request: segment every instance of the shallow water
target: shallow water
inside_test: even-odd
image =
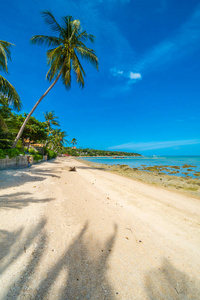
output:
[[[179,176],[190,176],[194,178],[200,178],[199,176],[195,176],[195,172],[200,172],[200,156],[149,156],[147,157],[144,156],[140,157],[128,157],[124,158],[104,157],[88,157],[80,158],[95,163],[97,163],[111,165],[127,165],[132,168],[137,168],[142,170],[144,167],[161,166],[168,166],[168,171],[164,170],[160,172],[162,172],[168,174],[172,171],[178,171],[178,173],[172,175]],[[171,168],[174,166],[179,166],[180,168],[181,169]],[[184,165],[188,165],[190,166],[186,168],[183,168]],[[188,175],[184,174],[182,173],[188,173]]]

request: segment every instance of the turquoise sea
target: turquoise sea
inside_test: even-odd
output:
[[[107,157],[85,157],[80,159],[82,159],[96,163],[111,165],[128,165],[129,167],[143,169],[143,167],[160,166],[168,166],[169,172],[165,171],[161,171],[167,174],[174,170],[172,166],[179,166],[180,168],[178,173],[172,175],[179,176],[186,176],[186,175],[182,173],[188,173],[188,176],[190,176],[194,178],[200,178],[199,176],[195,176],[195,172],[200,172],[200,156],[143,156],[139,157],[125,157],[121,158]],[[188,165],[191,167],[185,167],[183,168],[184,165]]]

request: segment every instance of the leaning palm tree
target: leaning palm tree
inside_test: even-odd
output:
[[[79,20],[75,20],[70,16],[66,16],[62,18],[63,22],[62,26],[58,23],[51,12],[45,10],[42,15],[46,24],[49,25],[52,31],[58,35],[56,36],[36,35],[31,38],[31,42],[34,44],[51,46],[51,49],[47,51],[47,63],[50,67],[46,77],[50,82],[54,80],[53,82],[43,95],[42,95],[28,115],[23,124],[14,142],[13,146],[14,148],[21,135],[25,127],[28,120],[36,108],[42,100],[48,93],[53,87],[61,77],[63,83],[68,90],[71,86],[71,74],[73,70],[76,74],[77,82],[83,89],[84,85],[84,79],[85,73],[79,59],[79,55],[83,58],[87,60],[91,63],[98,69],[98,60],[93,49],[88,48],[84,43],[85,41],[89,40],[94,43],[94,36],[89,34],[81,28]]]
[[[13,106],[14,109],[19,110],[20,110],[21,106],[21,103],[20,98],[12,84],[1,75],[0,76],[0,93],[2,97],[0,97],[0,104],[4,104],[5,101],[9,104]],[[7,66],[8,60],[11,60],[11,55],[10,48],[13,44],[10,43],[5,41],[0,40],[0,71],[2,71],[6,73],[8,73],[8,69]]]

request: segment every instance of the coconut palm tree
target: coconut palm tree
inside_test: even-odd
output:
[[[31,38],[32,44],[45,45],[51,47],[51,49],[47,51],[47,63],[49,66],[49,70],[46,77],[50,82],[54,80],[50,86],[43,95],[42,95],[28,115],[17,136],[13,145],[14,148],[19,139],[25,127],[28,120],[36,108],[42,100],[54,86],[60,78],[61,78],[64,85],[68,90],[71,86],[71,74],[74,70],[77,79],[77,83],[78,83],[80,87],[84,88],[84,79],[85,73],[80,61],[78,56],[80,56],[88,61],[98,69],[98,60],[93,49],[88,48],[84,43],[88,40],[94,43],[94,36],[82,30],[79,20],[74,20],[72,16],[66,16],[62,18],[63,24],[64,25],[60,25],[56,20],[52,13],[48,11],[42,12],[42,15],[46,24],[49,25],[52,31],[58,35],[56,36],[36,35]]]
[[[55,129],[50,133],[52,133],[50,137],[49,138],[48,147],[57,152],[59,152],[68,141],[66,139],[67,135],[65,131],[61,131],[60,129]]]
[[[5,102],[13,106],[14,109],[19,110],[20,110],[21,106],[21,103],[20,98],[12,84],[6,79],[1,75],[0,76],[0,94],[4,97],[0,97],[0,104],[5,104]],[[0,71],[2,71],[6,73],[8,73],[8,69],[7,66],[8,60],[11,60],[11,55],[10,48],[13,44],[10,43],[5,41],[0,40]]]
[[[74,146],[76,143],[77,145],[77,141],[74,137],[70,143]]]
[[[48,112],[46,110],[46,113],[44,115],[47,126],[47,130],[49,134],[50,133],[52,129],[52,125],[56,126],[60,126],[58,121],[55,120],[59,118],[55,116],[54,111]]]
[[[59,118],[54,115],[54,111],[48,112],[46,110],[46,113],[44,115],[46,122],[45,120],[47,132],[47,137],[49,137],[52,132],[53,128],[52,129],[52,125],[56,126],[60,126],[58,121],[55,120]],[[46,146],[48,142],[48,140],[46,140],[45,145]]]

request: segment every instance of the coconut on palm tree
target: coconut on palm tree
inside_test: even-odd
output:
[[[49,70],[46,77],[50,82],[53,81],[49,88],[45,92],[36,103],[35,105],[28,115],[17,136],[13,145],[14,148],[19,139],[25,127],[28,120],[36,108],[42,100],[54,86],[60,78],[61,78],[64,85],[68,90],[71,86],[71,81],[72,71],[74,71],[77,79],[77,83],[78,83],[80,87],[84,88],[84,79],[85,73],[80,61],[79,56],[87,60],[98,69],[98,60],[93,49],[86,47],[85,42],[89,40],[89,41],[94,42],[94,36],[82,30],[79,20],[74,20],[72,16],[66,16],[62,18],[63,24],[61,25],[58,23],[52,13],[48,11],[44,11],[42,15],[46,24],[50,26],[51,30],[58,36],[35,35],[31,39],[32,44],[45,45],[51,47],[47,52],[47,63],[49,66]]]
[[[5,102],[13,106],[14,108],[15,109],[20,110],[21,106],[21,103],[20,98],[12,84],[6,79],[1,75],[0,76],[0,104],[5,104]],[[11,60],[11,55],[10,48],[13,44],[10,43],[5,41],[0,40],[0,71],[2,71],[6,73],[8,73],[8,68],[7,66],[8,60]]]

